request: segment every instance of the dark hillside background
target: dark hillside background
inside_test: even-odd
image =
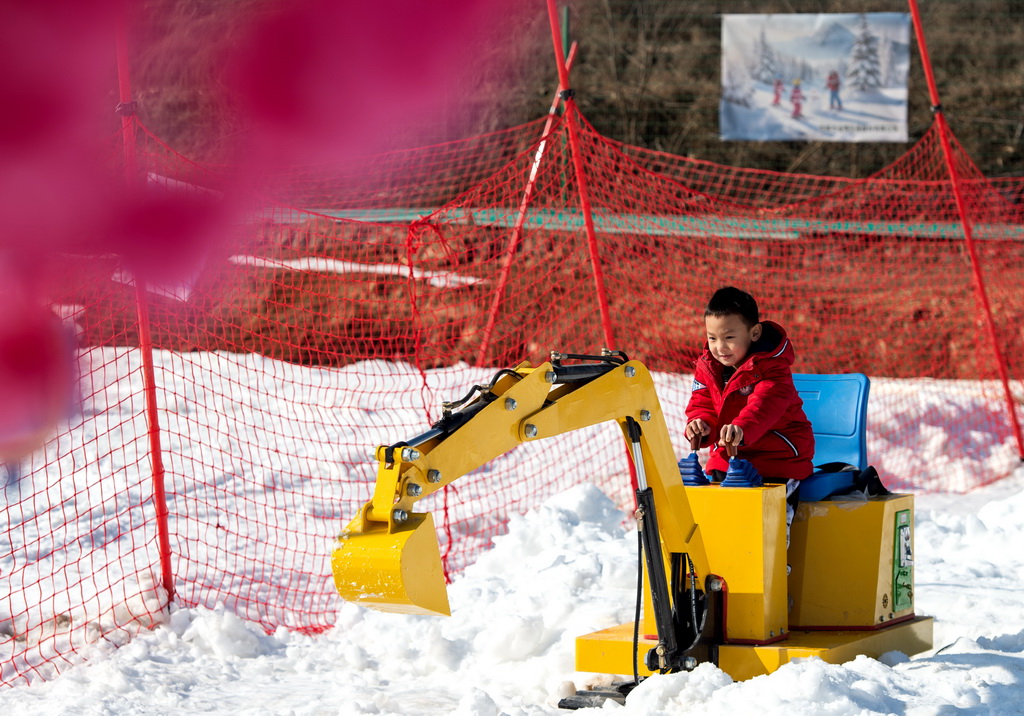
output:
[[[577,101],[588,120],[605,136],[634,145],[721,164],[789,172],[859,178],[875,173],[901,155],[910,144],[743,142],[721,142],[718,138],[720,51],[720,13],[909,12],[907,3],[791,0],[698,2],[691,0],[569,0],[569,36],[580,44],[572,76]],[[194,159],[211,162],[232,161],[232,153],[250,129],[221,73],[226,59],[242,43],[251,20],[271,18],[290,4],[284,0],[145,0],[136,5],[139,18],[129,38],[133,90],[143,123],[174,149]],[[991,177],[1024,174],[1024,2],[1003,0],[919,0],[922,18],[944,110],[952,130],[985,174]],[[519,7],[536,4],[536,12],[517,19],[509,15],[496,18],[486,37],[475,37],[474,62],[467,61],[444,98],[440,118],[401,117],[385,146],[399,148],[459,139],[530,121],[547,112],[557,82],[545,2],[524,0]],[[911,144],[931,123],[930,105],[916,41],[912,37],[909,124]]]

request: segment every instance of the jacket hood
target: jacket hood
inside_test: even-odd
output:
[[[795,361],[795,354],[786,332],[780,325],[771,321],[762,321],[762,335],[751,347],[748,360],[757,360],[763,358],[781,359],[790,365]]]

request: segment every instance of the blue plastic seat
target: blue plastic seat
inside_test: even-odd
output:
[[[814,465],[818,466],[830,463],[842,463],[852,465],[861,471],[868,466],[866,433],[867,411],[870,382],[866,375],[854,373],[850,374],[793,374],[794,382],[803,403],[803,409],[812,426],[815,439]],[[853,486],[853,472],[822,472],[818,471],[800,483],[800,501],[817,501],[848,490]]]

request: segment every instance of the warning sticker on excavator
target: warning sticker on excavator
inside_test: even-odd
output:
[[[893,595],[893,610],[898,611],[913,608],[913,556],[911,522],[911,515],[910,510],[900,510],[895,516],[893,575],[892,591]]]

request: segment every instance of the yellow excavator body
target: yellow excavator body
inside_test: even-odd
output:
[[[817,656],[831,663],[896,650],[911,654],[931,648],[932,619],[913,613],[913,501],[910,495],[885,495],[858,502],[800,503],[787,551],[785,489],[780,486],[725,487],[718,485],[684,486],[651,374],[644,365],[607,350],[599,356],[552,356],[551,362],[499,371],[488,385],[476,386],[462,401],[444,404],[443,418],[422,435],[376,450],[379,467],[373,495],[340,535],[331,560],[336,587],[342,598],[379,610],[410,614],[451,614],[433,518],[412,508],[419,500],[521,444],[608,421],[618,423],[638,481],[636,518],[644,548],[644,609],[639,629],[632,622],[577,638],[577,670],[640,676],[694,668],[709,660],[739,680],[771,672],[795,657]],[[595,363],[565,365],[564,360],[591,359]]]

